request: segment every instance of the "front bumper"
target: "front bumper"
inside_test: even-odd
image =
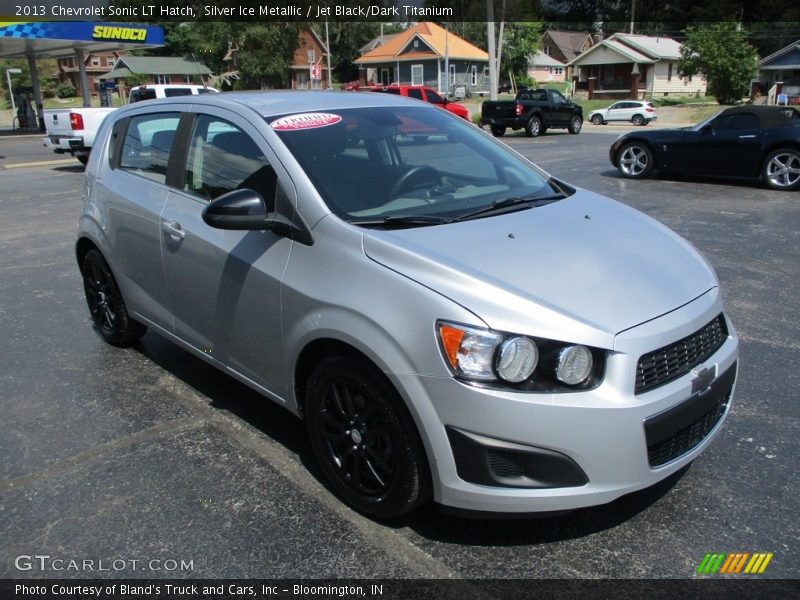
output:
[[[435,499],[442,504],[466,510],[527,513],[565,510],[607,503],[623,495],[653,485],[693,461],[719,432],[728,412],[737,370],[738,340],[732,325],[727,321],[728,334],[722,346],[692,372],[650,391],[633,395],[636,364],[641,355],[681,339],[705,325],[723,311],[718,289],[714,289],[695,301],[671,313],[617,335],[613,351],[609,353],[604,381],[597,389],[580,393],[534,394],[475,387],[447,377],[396,376],[398,385],[406,394],[414,387],[428,398],[436,415],[435,424],[423,426],[433,474]],[[696,411],[677,408],[707,391],[697,389],[697,370],[712,369],[719,379],[728,374],[728,398],[705,432],[676,457],[653,467],[648,457],[648,427],[657,416]],[[523,460],[523,470],[531,467],[518,482],[533,481],[531,485],[514,486],[513,479],[494,482],[465,475],[463,450],[452,444],[453,430],[480,440],[484,438],[510,444],[511,450],[524,454],[526,447],[533,451],[533,458]],[[534,462],[543,451],[550,465],[574,463],[575,467],[563,482],[555,476],[540,477]],[[659,430],[656,441],[664,442],[664,426]],[[501,463],[507,474],[515,475],[508,463]],[[575,478],[581,473],[585,474],[586,484]],[[464,480],[463,475],[481,483]]]

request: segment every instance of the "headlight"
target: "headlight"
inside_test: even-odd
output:
[[[484,384],[500,384],[524,391],[539,392],[552,392],[590,389],[599,384],[604,364],[604,351],[597,349],[590,349],[585,346],[499,332],[441,321],[436,324],[440,347],[448,365],[457,378]]]
[[[538,362],[538,350],[536,345],[531,339],[524,337],[512,337],[502,343],[497,352],[497,364],[496,369],[499,376],[506,381],[513,383],[519,383],[529,378],[533,372]]]
[[[451,368],[458,374],[472,379],[485,380],[492,380],[496,378],[492,368],[494,351],[500,339],[499,335],[484,330],[480,330],[464,326],[459,326],[446,323],[440,323],[438,328],[441,345]]]
[[[559,352],[557,364],[555,372],[557,379],[568,385],[576,385],[582,383],[590,374],[593,363],[592,354],[585,346],[580,345],[566,346]]]

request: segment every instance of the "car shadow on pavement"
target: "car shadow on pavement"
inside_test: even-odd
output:
[[[624,496],[608,504],[576,510],[560,514],[554,513],[529,514],[510,517],[486,515],[474,516],[449,514],[439,506],[432,503],[405,518],[404,522],[386,523],[390,526],[408,527],[421,536],[438,542],[485,546],[510,546],[549,543],[585,537],[617,526],[631,519],[654,504],[672,488],[688,472],[688,465],[667,478],[648,488]]]
[[[79,173],[85,171],[85,166],[81,164],[76,161],[76,165],[64,165],[52,168],[52,170],[61,172],[72,173]]]
[[[288,411],[259,393],[215,368],[157,334],[149,333],[134,345],[135,349],[157,365],[194,390],[200,397],[197,401],[208,400],[208,406],[214,409],[227,412],[257,429],[298,457],[303,464],[320,482],[324,482],[323,475],[318,469],[307,438],[304,423]]]
[[[622,497],[609,504],[565,513],[531,514],[511,517],[490,515],[450,514],[433,502],[402,518],[378,522],[393,529],[409,528],[424,538],[442,542],[472,545],[523,545],[553,542],[584,537],[616,526],[634,517],[657,501],[672,488],[687,471],[686,467],[654,486]],[[214,409],[227,412],[248,424],[284,447],[300,461],[309,474],[334,495],[333,491],[318,466],[307,437],[304,423],[289,412],[248,387],[156,334],[149,333],[132,347],[144,356],[191,388]]]

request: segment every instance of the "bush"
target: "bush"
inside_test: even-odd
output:
[[[71,98],[76,96],[77,91],[75,87],[69,83],[61,83],[56,87],[55,94],[60,98]]]
[[[536,80],[528,76],[519,76],[516,80],[517,90],[523,87],[530,88],[536,88],[537,84]]]

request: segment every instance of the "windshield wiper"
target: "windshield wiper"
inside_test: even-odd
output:
[[[549,196],[531,197],[512,197],[493,202],[492,204],[470,212],[465,213],[454,218],[453,220],[460,221],[509,212],[542,206],[565,198],[567,194],[557,193]]]
[[[355,225],[367,227],[377,227],[386,229],[399,228],[428,226],[453,222],[453,218],[430,215],[391,215],[383,218],[367,220],[355,220],[350,222]]]

